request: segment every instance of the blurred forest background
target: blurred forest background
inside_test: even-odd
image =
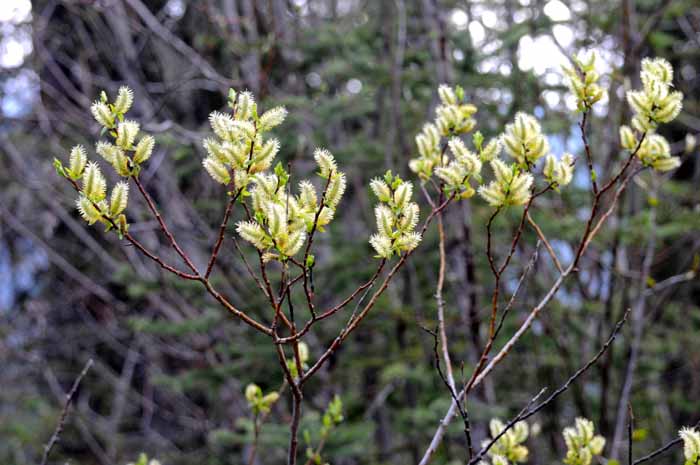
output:
[[[597,170],[604,177],[621,158],[616,128],[630,117],[623,89],[636,84],[642,56],[665,56],[677,72],[673,83],[686,95],[682,115],[662,131],[684,163],[665,183],[647,173],[633,185],[581,267],[507,359],[474,395],[469,406],[477,444],[486,437],[488,419],[512,417],[540,388],[557,386],[594,354],[628,306],[639,315],[598,365],[559,401],[533,418],[541,432],[529,441],[532,464],[558,463],[566,450],[559,432],[577,416],[588,416],[608,441],[605,456],[622,455],[627,443],[613,444],[630,400],[636,416],[635,451],[650,451],[676,436],[678,428],[700,420],[700,284],[694,277],[700,251],[700,165],[693,138],[700,132],[700,4],[695,0],[493,0],[0,0],[0,463],[35,465],[57,421],[64,395],[88,358],[94,359],[53,457],[55,463],[123,465],[143,450],[166,464],[244,464],[252,434],[252,416],[244,397],[244,386],[255,381],[267,393],[284,381],[270,341],[230,318],[198,286],[173,279],[101,228],[87,228],[75,211],[71,187],[57,176],[50,162],[78,142],[91,149],[100,132],[88,109],[103,88],[113,95],[121,84],[134,88],[137,100],[131,116],[157,137],[157,150],[141,176],[180,242],[200,266],[205,263],[227,199],[201,168],[208,113],[225,107],[228,87],[253,90],[264,108],[285,104],[291,115],[276,132],[296,177],[312,172],[311,153],[316,145],[330,148],[349,177],[349,190],[330,233],[318,237],[316,285],[320,303],[331,304],[366,280],[375,263],[367,239],[374,224],[368,181],[390,168],[411,179],[406,161],[417,154],[412,137],[432,115],[438,83],[460,84],[479,109],[477,120],[488,141],[520,109],[541,118],[554,152],[582,150],[576,119],[558,67],[580,48],[599,52],[610,97],[596,109],[589,133]],[[324,407],[336,393],[343,397],[345,418],[325,448],[324,459],[334,464],[417,464],[451,399],[433,365],[433,340],[420,326],[435,327],[436,232],[431,228],[421,247],[364,324],[307,388],[302,428],[315,438]],[[485,255],[485,224],[491,210],[477,199],[451,208],[446,217],[449,259],[445,298],[452,357],[468,375],[483,344],[491,277]],[[586,170],[580,165],[573,186],[539,204],[534,214],[567,262],[590,200]],[[228,234],[216,276],[219,287],[245,308],[263,308],[260,294],[248,278]],[[259,465],[285,461],[289,404],[285,394],[262,429]],[[518,326],[531,303],[549,287],[556,271],[542,252],[503,331],[504,339]],[[165,256],[172,256],[143,203],[131,202],[131,232]],[[462,426],[455,420],[433,463],[465,464]],[[537,238],[528,230],[504,286],[508,293],[532,254]],[[322,324],[309,343],[312,358],[330,343],[343,319]],[[508,244],[518,221],[513,214],[497,221],[497,243]],[[656,464],[682,464],[678,450],[656,460]],[[630,366],[630,348],[636,339],[641,350]]]

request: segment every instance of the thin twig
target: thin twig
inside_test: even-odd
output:
[[[630,402],[628,405],[628,423],[627,427],[628,439],[628,465],[632,465],[633,461],[633,432],[634,416],[632,406]]]
[[[243,189],[238,189],[235,195],[232,196],[227,205],[222,222],[219,229],[219,233],[211,254],[204,277],[208,278],[210,275],[217,259],[220,248],[223,242],[225,231],[234,205]]]
[[[67,418],[69,408],[82,380],[92,366],[94,362],[92,358],[90,358],[78,376],[74,381],[72,386],[66,397],[65,403],[63,408],[57,425],[50,439],[44,448],[42,459],[39,465],[46,465],[49,456],[54,446],[59,440]]]
[[[563,268],[553,248],[549,242],[541,229],[528,212],[527,217],[528,222],[533,228],[536,232],[538,237],[544,244],[557,269],[559,273],[563,273]]]
[[[441,379],[446,386],[453,400],[457,405],[460,415],[462,418],[464,426],[464,432],[467,444],[468,458],[471,458],[474,454],[471,431],[470,419],[466,405],[463,406],[457,396],[454,381],[449,379],[442,370],[440,361],[439,348],[438,330],[432,331],[427,328],[423,327],[421,328],[433,337],[434,341],[433,350],[436,369]]]
[[[199,273],[192,261],[179,245],[160,214],[151,197],[145,189],[137,175],[132,177],[139,191],[159,224],[161,229],[166,236],[171,245],[189,268],[190,268],[195,275],[199,275]]]
[[[671,441],[660,448],[634,461],[632,465],[639,465],[643,463],[653,459],[658,456],[664,453],[677,445],[682,443],[682,439],[680,437]],[[700,420],[692,427],[695,428],[700,428]]]
[[[494,445],[498,439],[516,424],[517,422],[525,420],[532,416],[550,404],[563,393],[581,376],[596,363],[612,344],[624,324],[627,320],[631,309],[627,309],[622,318],[615,326],[611,334],[605,343],[592,359],[591,359],[571,376],[566,382],[540,403],[533,407],[536,399],[541,396],[544,390],[540,391],[516,417],[509,421],[499,435],[495,437],[475,456],[469,462],[470,465],[477,463],[488,451]]]

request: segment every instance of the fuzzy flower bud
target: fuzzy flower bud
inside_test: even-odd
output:
[[[370,183],[370,187],[375,195],[379,200],[381,202],[388,202],[392,198],[392,194],[390,189],[388,185],[382,180],[378,178],[374,178]]]
[[[84,171],[87,161],[87,156],[85,148],[81,145],[76,145],[70,152],[68,173],[72,179],[79,179],[82,175]]]
[[[270,130],[279,125],[283,122],[287,115],[287,110],[283,107],[277,107],[272,109],[271,109],[262,114],[258,121],[258,126],[259,130],[264,132]]]
[[[114,124],[114,117],[107,104],[101,101],[97,101],[92,104],[91,108],[91,112],[95,120],[102,126],[108,128],[112,128]]]
[[[325,149],[317,148],[314,153],[314,158],[316,162],[319,167],[319,175],[325,179],[329,176],[331,172],[337,172],[337,166],[335,160],[333,156],[329,151]]]
[[[235,116],[236,120],[247,120],[251,118],[256,110],[255,109],[255,101],[252,93],[248,91],[244,91],[238,95],[238,101]]]
[[[120,114],[124,114],[131,108],[134,99],[133,92],[128,86],[123,86],[119,88],[117,97],[114,103],[114,111]]]
[[[683,443],[684,449],[683,447],[685,461],[685,465],[692,465],[698,463],[700,460],[700,432],[693,428],[683,428],[679,431],[679,435]]]
[[[549,151],[549,145],[541,130],[539,123],[533,116],[520,112],[516,115],[513,123],[507,125],[505,133],[501,139],[507,153],[514,158],[519,165],[524,168],[532,166],[540,158],[546,155]]]
[[[477,192],[493,207],[500,207],[512,205],[524,205],[530,200],[530,189],[534,181],[533,176],[528,173],[522,172],[515,166],[509,166],[497,158],[490,163],[495,175],[495,180],[491,181],[488,185],[482,185]]]
[[[82,187],[82,191],[88,199],[94,202],[99,202],[105,199],[106,193],[106,181],[98,165],[94,162],[89,162],[86,168],[82,179],[83,183]]]
[[[629,126],[624,125],[620,127],[619,132],[621,146],[626,149],[631,151],[635,149],[638,143],[637,138],[632,130]]]
[[[90,225],[102,220],[102,215],[100,211],[95,206],[91,200],[84,195],[80,195],[80,197],[76,201],[76,206],[82,218]]]
[[[130,150],[138,134],[140,129],[140,125],[134,121],[127,120],[119,123],[117,130],[116,145],[120,147],[125,150]]]
[[[206,170],[213,179],[218,182],[225,185],[229,183],[231,179],[230,174],[228,170],[225,165],[215,158],[211,157],[208,157],[203,160],[203,165]]]
[[[128,195],[129,187],[126,182],[121,181],[116,184],[112,190],[110,198],[110,206],[109,213],[112,218],[116,217],[120,214],[126,209],[128,202]]]
[[[136,147],[135,152],[133,157],[133,161],[137,164],[141,164],[149,159],[153,151],[155,144],[155,139],[150,135],[145,135],[139,142]]]
[[[249,221],[242,221],[237,224],[236,230],[241,237],[255,246],[258,250],[263,250],[270,246],[270,242],[263,228],[255,222]]]
[[[337,173],[333,172],[335,173],[331,176],[331,180],[328,186],[325,197],[325,205],[333,209],[335,209],[339,203],[346,189],[347,183],[346,178],[344,173]]]

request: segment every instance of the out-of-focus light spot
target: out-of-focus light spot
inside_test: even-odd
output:
[[[498,69],[501,74],[505,76],[509,76],[511,74],[512,68],[510,63],[501,63]]]
[[[347,82],[346,87],[347,91],[352,94],[357,94],[361,91],[362,87],[362,82],[356,78],[352,78]]]
[[[469,22],[469,30],[472,40],[473,44],[476,46],[480,46],[483,42],[485,38],[485,31],[484,27],[480,23],[476,21]]]
[[[559,0],[551,0],[546,4],[544,8],[544,12],[551,20],[556,21],[565,21],[571,19],[571,13],[568,7],[564,3]]]
[[[543,97],[549,108],[554,108],[559,105],[561,99],[559,93],[554,91],[547,91],[543,92]]]
[[[572,94],[567,92],[565,95],[564,100],[565,105],[568,111],[576,111],[577,109],[577,104],[576,97]]]
[[[20,71],[16,75],[5,80],[2,87],[2,94],[4,94],[0,102],[0,108],[3,116],[10,118],[16,118],[25,116],[36,102],[39,94],[39,79],[36,73],[25,68]]]
[[[31,13],[32,8],[30,0],[0,0],[0,22],[20,23],[28,20]]]
[[[503,46],[502,41],[498,40],[490,40],[486,43],[485,43],[481,49],[481,52],[485,55],[490,55],[494,53]]]
[[[525,21],[530,17],[530,14],[528,10],[516,10],[513,14],[513,21],[517,24],[523,23]]]
[[[685,80],[690,80],[694,79],[696,75],[696,71],[694,67],[693,66],[689,64],[685,64],[681,69],[681,77]]]
[[[543,118],[545,113],[544,109],[543,107],[538,105],[538,106],[535,107],[533,112],[535,117],[539,118]]]
[[[450,16],[450,19],[452,23],[457,29],[464,30],[467,26],[468,21],[468,17],[465,11],[461,9],[453,9]]]
[[[481,16],[481,20],[484,26],[489,27],[487,28],[492,28],[496,26],[498,22],[498,20],[497,16],[495,12],[490,10],[486,10]]]
[[[0,68],[15,68],[21,66],[24,62],[25,57],[31,53],[32,49],[31,40],[20,40],[20,37],[10,37],[6,38],[0,42]]]
[[[169,0],[165,7],[165,10],[168,15],[173,18],[178,19],[182,17],[185,14],[186,6],[183,0]]]
[[[316,88],[320,86],[322,82],[321,78],[319,74],[315,72],[310,72],[312,73],[307,74],[306,79],[307,84],[311,87]]]
[[[481,60],[477,65],[477,70],[481,73],[493,73],[497,72],[501,63],[501,59],[497,57],[488,57]]]
[[[577,13],[584,13],[588,8],[587,2],[579,0],[574,0],[576,1],[570,1],[568,4],[571,9]]]
[[[552,27],[552,31],[554,36],[557,40],[562,46],[567,47],[571,45],[574,38],[574,34],[573,29],[569,27],[564,25],[559,24]]]
[[[544,75],[544,82],[549,86],[555,86],[563,84],[563,80],[561,72],[557,71],[558,72],[549,72]]]
[[[593,114],[599,117],[603,117],[607,115],[609,108],[609,96],[606,91],[603,96],[593,107]]]
[[[465,56],[464,52],[460,49],[454,49],[452,55],[455,60],[460,62],[464,60]]]
[[[533,39],[531,36],[524,36],[519,40],[518,55],[518,64],[519,68],[525,71],[532,70],[535,74],[540,75],[544,74],[549,69],[554,69],[558,70],[562,65],[568,63],[568,59],[559,49],[550,36],[539,36]]]
[[[616,95],[619,99],[624,100],[625,98],[626,90],[624,86],[622,85],[620,85],[616,87],[614,91]]]

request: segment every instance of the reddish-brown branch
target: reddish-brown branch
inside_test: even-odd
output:
[[[143,186],[137,175],[132,177],[138,189],[145,200],[150,210],[157,220],[162,231],[166,236],[171,245],[189,268],[190,268],[195,275],[199,275],[198,271],[187,254],[183,250],[179,245],[173,235],[168,228],[150,196]]]
[[[586,132],[587,119],[590,109],[591,108],[587,106],[584,111],[579,126],[586,156],[586,159],[589,171],[593,193],[594,195],[598,195],[598,187],[591,154]],[[585,72],[584,77],[585,79]]]
[[[90,358],[80,373],[74,381],[70,390],[66,395],[66,399],[60,415],[58,423],[51,437],[45,446],[40,465],[46,465],[50,454],[53,448],[60,438],[60,436],[65,424],[70,406],[81,382],[93,364],[93,359]]]
[[[368,302],[357,315],[353,315],[345,326],[327,349],[311,367],[307,371],[304,377],[300,381],[300,385],[309,380],[312,375],[321,368],[328,359],[342,343],[358,326],[371,310],[374,306],[379,298],[387,288],[392,279],[401,268],[416,249],[404,253],[399,260],[390,271],[383,281],[381,286],[376,290]],[[434,217],[443,211],[455,198],[455,194],[453,194],[436,208],[434,208],[426,219],[420,232],[421,236],[423,236]]]
[[[241,311],[228,301],[225,297],[215,290],[209,280],[198,274],[188,274],[178,270],[167,264],[158,256],[149,251],[129,233],[127,231],[123,236],[140,251],[146,256],[157,263],[164,269],[184,279],[192,280],[201,282],[209,293],[213,297],[232,314],[242,320],[249,325],[259,331],[270,336],[272,335],[272,330]],[[118,230],[118,226],[113,220],[103,213],[99,206],[95,202],[91,202],[102,218],[108,222],[114,229]],[[76,181],[68,179],[77,192],[82,192]]]
[[[222,222],[219,229],[219,233],[211,254],[204,277],[208,278],[210,275],[217,259],[218,254],[224,238],[226,228],[235,203],[242,191],[240,188],[232,197],[229,201],[226,208]]]
[[[377,269],[372,277],[367,282],[355,289],[351,295],[335,306],[318,315],[312,317],[295,336],[291,336],[277,339],[275,343],[282,344],[286,344],[302,337],[307,333],[316,322],[323,320],[332,316],[336,313],[341,310],[356,298],[358,294],[372,286],[380,275],[386,263],[386,259],[382,259]]]

